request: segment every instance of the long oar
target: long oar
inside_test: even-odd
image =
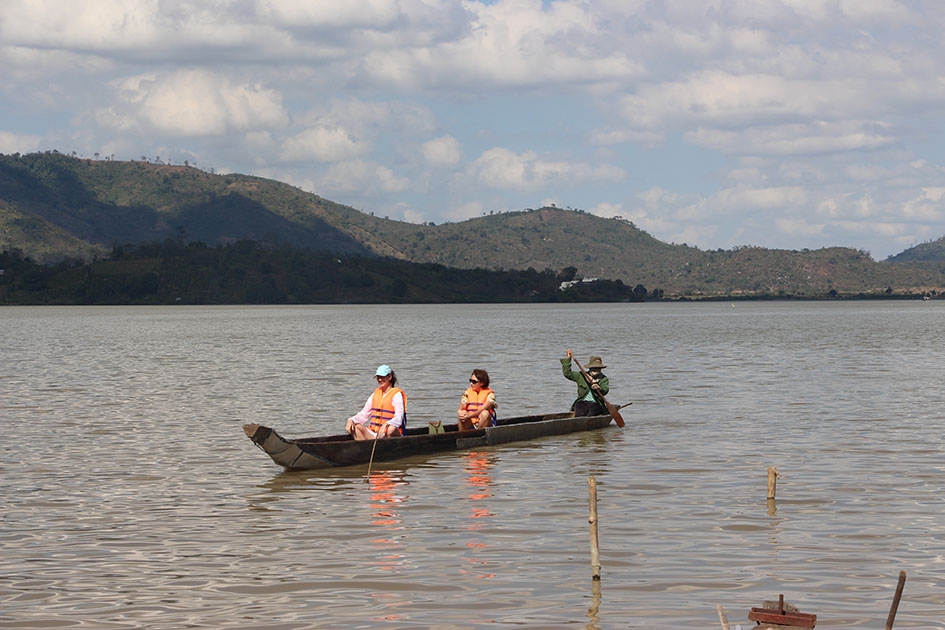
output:
[[[624,427],[625,423],[618,410],[616,407],[607,401],[603,394],[591,387],[592,395],[600,401],[606,408],[618,427]],[[582,374],[590,387],[594,380],[585,370],[577,360],[578,359],[573,359]]]
[[[375,433],[375,437],[373,441],[372,449],[367,472],[367,475],[365,479],[365,483],[369,482],[370,478],[374,455],[381,427],[378,427],[378,431]]]

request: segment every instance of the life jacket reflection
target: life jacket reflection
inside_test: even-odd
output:
[[[468,497],[471,502],[466,528],[472,535],[465,545],[472,555],[464,557],[467,566],[460,570],[462,574],[477,579],[494,579],[497,575],[491,570],[495,562],[487,556],[490,545],[483,541],[479,536],[495,513],[490,510],[488,499],[492,497],[492,469],[494,465],[494,454],[473,451],[465,455],[466,484],[470,490]]]

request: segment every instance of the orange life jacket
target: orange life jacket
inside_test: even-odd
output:
[[[407,396],[400,388],[394,387],[390,387],[386,393],[382,392],[381,388],[377,388],[373,395],[370,415],[369,428],[376,433],[380,430],[381,426],[393,418],[395,414],[395,409],[393,403],[393,398],[395,394],[400,393],[403,395],[404,407],[404,417],[403,426],[397,428],[397,435],[403,435],[403,430],[406,423],[406,410]]]
[[[466,401],[464,411],[478,416],[478,414],[490,395],[494,393],[490,388],[483,388],[477,393],[472,388],[468,388],[465,393]],[[492,426],[496,426],[497,420],[497,415],[494,407],[490,410],[491,422]]]

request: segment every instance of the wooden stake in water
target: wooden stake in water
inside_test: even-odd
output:
[[[592,476],[588,479],[589,489],[589,515],[590,533],[591,553],[592,575],[592,580],[600,580],[600,560],[599,556],[597,504],[596,479]]]
[[[891,609],[886,622],[885,630],[892,630],[894,621],[898,608],[903,591],[906,578],[906,571],[900,571],[897,587]]]
[[[780,476],[776,467],[769,467],[767,470],[768,475],[767,480],[767,499],[772,500],[776,498],[776,480],[780,478]]]

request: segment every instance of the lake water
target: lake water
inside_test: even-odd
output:
[[[724,605],[730,623],[747,629],[749,609],[779,596],[818,617],[817,628],[882,628],[902,569],[909,574],[895,628],[945,628],[945,395],[945,301],[621,304],[599,305],[1,308],[0,411],[5,436],[0,463],[0,628],[469,628],[474,627],[719,628],[717,605]],[[389,362],[407,393],[410,424],[452,418],[472,367],[488,369],[504,416],[565,410],[576,392],[557,362],[569,346],[581,362],[598,353],[608,365],[613,404],[634,403],[621,411],[627,427],[384,464],[323,472],[283,472],[240,431],[244,422],[266,423],[290,438],[337,432],[372,391],[375,366]],[[587,479],[597,481],[602,581],[591,580]],[[780,472],[775,503],[765,501],[769,466]]]

